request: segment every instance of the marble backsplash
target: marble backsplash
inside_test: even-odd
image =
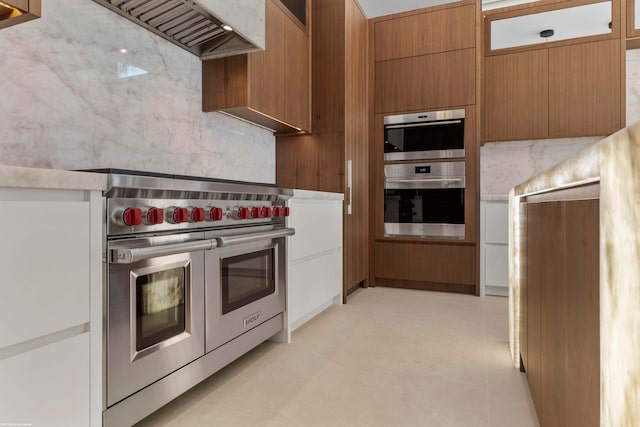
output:
[[[507,200],[510,189],[562,161],[581,151],[602,139],[602,137],[589,137],[585,138],[571,138],[487,143],[481,149],[480,168],[481,172],[480,188],[481,200]]]
[[[273,183],[275,179],[275,139],[270,131],[221,114],[201,112],[201,63],[197,57],[89,0],[48,0],[43,2],[42,18],[0,31],[0,164],[62,169],[115,167]]]

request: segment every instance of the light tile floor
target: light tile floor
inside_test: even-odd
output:
[[[208,426],[405,426],[516,427],[539,426],[524,374],[512,368],[508,346],[507,298],[482,297],[377,287],[360,290],[350,297],[347,305],[330,308],[296,331],[290,344],[264,343],[141,422],[138,426],[187,426],[191,427]]]

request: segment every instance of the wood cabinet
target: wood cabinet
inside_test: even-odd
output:
[[[505,10],[487,11],[484,16],[485,54],[483,69],[483,142],[608,135],[623,127],[624,121],[621,39],[619,1],[606,2],[587,0],[578,1],[516,6]],[[554,30],[553,36],[546,38],[540,36],[541,30]]]
[[[640,37],[640,0],[626,0],[626,15],[627,19],[626,26],[626,35],[627,39],[632,38],[636,38]],[[637,49],[637,44],[633,47]]]
[[[344,193],[344,296],[366,282],[368,271],[368,140],[368,67],[367,63],[368,45],[368,25],[366,17],[355,0],[324,0],[313,2],[312,22],[313,62],[312,96],[313,131],[311,135],[277,137],[276,147],[276,180],[279,186],[303,189]]]
[[[416,14],[377,18],[374,22],[375,86],[375,113],[384,113],[437,110],[451,107],[475,104],[475,6],[457,3],[456,6],[447,5],[425,9]]]
[[[41,0],[4,0],[0,5],[0,29],[12,26],[24,22],[40,18],[41,14]]]
[[[560,47],[549,49],[549,138],[573,136],[608,135],[622,127],[621,112],[621,96],[620,79],[621,53],[618,39]]]
[[[521,313],[521,353],[532,397],[541,426],[600,426],[599,407],[600,376],[599,353],[599,242],[599,200],[581,200],[532,202],[521,205],[526,232],[524,242],[526,265],[524,285],[521,289],[523,309]]]
[[[484,141],[535,139],[540,139],[548,137],[549,101],[548,50],[536,50],[531,51],[486,57],[485,63],[485,75],[484,79],[485,100],[483,108],[484,122]]]
[[[266,47],[265,51],[212,60],[203,61],[202,66],[203,96],[203,112],[221,111],[261,125],[280,133],[296,133],[311,130],[310,99],[311,94],[310,81],[310,38],[308,32],[308,27],[304,27],[279,0],[266,0]]]
[[[601,41],[489,56],[485,59],[483,141],[498,141],[608,135],[622,127],[620,53],[619,39]]]

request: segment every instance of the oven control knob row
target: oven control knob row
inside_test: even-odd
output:
[[[213,207],[211,208],[207,208],[207,218],[205,218],[209,221],[219,221],[223,219],[224,214],[222,208],[217,207]]]
[[[277,218],[282,217],[286,217],[290,216],[290,208],[285,206],[286,207],[283,207],[277,206],[273,208],[273,217]]]
[[[136,226],[142,224],[142,210],[139,208],[128,208],[123,211],[122,220],[126,226]]]
[[[191,215],[189,219],[189,222],[201,222],[205,220],[205,213],[204,208],[200,208],[198,207],[196,208],[192,208],[191,211]]]
[[[189,221],[189,210],[186,208],[175,207],[171,207],[167,209],[167,221],[173,224],[184,223]]]
[[[234,207],[231,214],[234,219],[240,219],[240,220],[244,219],[248,219],[250,215],[250,211],[249,208],[245,207]]]
[[[156,225],[164,223],[164,213],[163,209],[159,208],[151,207],[153,208],[148,208],[143,211],[142,216],[143,223],[147,225]]]

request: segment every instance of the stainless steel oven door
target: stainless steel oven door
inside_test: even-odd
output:
[[[406,163],[385,165],[384,214],[385,236],[403,236],[465,239],[465,185],[464,162],[435,162],[433,163]]]
[[[206,255],[206,271],[207,283],[205,291],[206,297],[206,352],[211,351],[230,341],[262,323],[285,311],[286,283],[285,254],[285,236],[292,235],[293,229],[286,229],[251,232],[247,234],[221,236],[217,233],[218,248]]]
[[[464,126],[465,110],[452,110],[388,116],[384,116],[384,161],[418,160],[444,158],[464,158],[465,154]]]
[[[107,351],[107,407],[112,405],[203,355],[205,342],[204,323],[204,258],[205,250],[214,248],[217,242],[204,239],[204,233],[191,233],[170,236],[128,239],[108,242],[107,321],[106,347]]]

